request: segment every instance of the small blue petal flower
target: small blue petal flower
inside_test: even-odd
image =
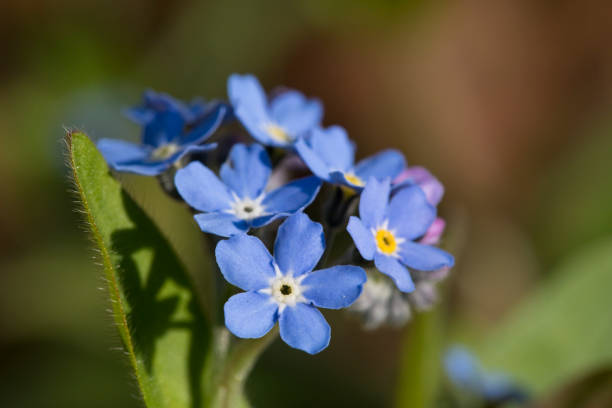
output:
[[[283,341],[293,348],[299,349],[311,354],[317,354],[328,346],[331,338],[331,328],[319,310],[314,307],[302,303],[298,303],[294,307],[286,308],[281,315],[279,323],[280,329],[280,335]]]
[[[223,276],[231,283],[246,291],[230,298],[224,306],[226,327],[237,336],[245,338],[261,337],[271,329],[275,322],[279,322],[281,338],[292,347],[314,354],[324,349],[330,342],[330,327],[316,307],[336,309],[350,306],[359,297],[366,279],[365,270],[355,266],[337,266],[312,272],[325,248],[321,225],[312,221],[303,213],[297,213],[287,218],[279,228],[273,258],[259,239],[245,234],[236,235],[217,244],[216,259]]]
[[[367,260],[374,259],[377,269],[391,277],[400,291],[407,292],[414,290],[414,285],[407,267],[424,271],[430,271],[445,267],[451,267],[454,262],[452,255],[435,247],[413,242],[425,234],[436,217],[436,210],[428,201],[421,189],[415,185],[407,186],[394,195],[389,203],[390,187],[390,180],[379,181],[371,177],[361,195],[359,206],[360,218],[351,217],[347,229],[362,257]]]
[[[318,128],[313,129],[310,135],[296,142],[295,148],[302,159],[314,174],[325,181],[350,187],[357,190],[361,190],[369,178],[373,177],[379,180],[397,177],[404,169],[406,165],[404,157],[400,152],[393,150],[387,150],[365,159],[356,164],[354,163],[355,147],[353,142],[349,140],[345,130],[339,126],[332,126],[326,129]]]
[[[304,293],[304,296],[311,300],[314,306],[331,309],[340,309],[350,306],[359,295],[361,291],[360,286],[363,282],[360,270],[360,267],[349,265],[339,265],[310,273],[303,281],[303,285],[307,288]],[[345,294],[342,296],[338,296],[339,293]]]
[[[228,187],[220,181],[213,172],[201,163],[195,161],[176,172],[175,179],[175,184],[179,192],[185,201],[192,207],[200,211],[209,212],[219,212],[229,207],[228,204],[232,199],[231,193]]]
[[[354,242],[356,247],[364,259],[369,260],[373,260],[376,252],[376,245],[375,241],[371,239],[369,231],[360,218],[354,216],[350,216],[347,230],[351,236]]]
[[[277,235],[274,248],[275,258],[278,265],[282,270],[295,276],[299,276],[307,272],[312,271],[317,264],[324,252],[325,248],[325,241],[323,229],[321,225],[311,221],[304,213],[297,216],[289,217],[278,229]]]
[[[259,338],[266,334],[274,325],[277,319],[278,307],[275,303],[271,302],[268,296],[252,291],[248,291],[232,296],[224,305],[225,322],[228,329],[237,336],[243,338]]]
[[[220,241],[215,250],[215,254],[217,262],[226,280],[233,285],[239,287],[244,290],[257,290],[262,289],[268,286],[270,280],[276,276],[273,259],[263,243],[255,237],[244,234],[240,234],[235,236],[228,240]]]
[[[230,236],[242,233],[249,228],[248,223],[243,220],[237,220],[235,215],[228,213],[213,212],[209,213],[202,213],[194,215],[194,218],[201,230],[206,233],[209,233],[221,236]]]
[[[312,192],[317,191],[321,184],[320,180],[316,177],[306,177],[287,184],[267,194],[262,203],[264,206],[272,211],[282,213],[294,213],[310,204],[313,199]]]
[[[221,179],[230,189],[243,196],[257,197],[263,192],[269,179],[272,167],[269,157],[263,148],[254,144],[249,146],[242,144],[237,144],[231,151],[227,160],[222,166],[220,170],[220,175]]]
[[[202,231],[226,237],[248,231],[252,227],[261,227],[280,217],[285,217],[302,210],[312,202],[320,189],[321,183],[316,177],[308,177],[291,182],[270,192],[263,191],[270,177],[271,167],[270,159],[262,146],[257,144],[249,145],[237,144],[232,147],[227,162],[222,165],[220,172],[221,180],[209,169],[199,162],[193,162],[178,171],[175,176],[175,185],[182,198],[192,207],[207,214],[195,214],[195,218]]]
[[[377,252],[374,257],[374,262],[377,269],[390,277],[401,292],[411,292],[416,288],[408,269],[402,265],[398,259],[379,252]]]
[[[144,105],[127,110],[127,115],[130,119],[143,126],[142,144],[136,144],[114,139],[102,139],[98,141],[98,147],[105,159],[114,170],[152,176],[162,173],[187,154],[209,150],[215,148],[215,144],[200,145],[211,136],[221,123],[228,112],[228,106],[220,103],[212,103],[207,105],[197,102],[188,106],[168,95],[147,91],[144,96]]]
[[[483,369],[474,355],[464,348],[459,346],[453,346],[446,353],[444,357],[444,367],[447,375],[454,385],[463,390],[467,391],[480,397],[489,402],[496,403],[515,401],[516,402],[524,402],[528,399],[526,392],[515,384],[508,376],[502,373],[488,372]]]
[[[261,143],[265,145],[284,147],[289,146],[312,129],[320,124],[323,113],[322,107],[319,101],[312,99],[308,99],[302,94],[293,90],[287,91],[274,98],[268,103],[266,94],[259,82],[253,75],[244,75],[232,74],[228,80],[228,94],[236,116],[253,137]]]

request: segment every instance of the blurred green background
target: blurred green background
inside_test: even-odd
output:
[[[389,146],[403,149],[410,163],[426,166],[448,187],[441,211],[449,222],[447,245],[459,259],[445,290],[444,323],[438,342],[462,341],[477,345],[513,335],[497,329],[521,301],[562,275],[579,277],[598,267],[611,282],[612,190],[612,8],[606,0],[558,1],[437,2],[384,0],[283,2],[279,0],[163,1],[127,0],[123,2],[56,0],[4,0],[0,5],[0,401],[2,407],[134,407],[141,405],[110,317],[100,270],[95,264],[80,215],[76,212],[64,162],[63,127],[78,127],[93,137],[138,139],[138,129],[121,115],[122,108],[139,102],[142,89],[151,88],[181,97],[225,98],[225,80],[231,72],[255,72],[268,89],[278,84],[295,87],[325,102],[325,124],[341,123],[358,143],[360,157]],[[397,391],[415,379],[400,366],[410,349],[410,329],[363,332],[354,320],[329,312],[334,332],[330,349],[314,358],[277,343],[263,355],[248,386],[255,407],[392,406]],[[160,194],[153,181],[125,176],[124,183],[167,232],[178,249],[189,256],[191,269],[196,275],[204,255],[188,213]],[[556,334],[562,339],[574,330],[588,335],[592,327],[612,335],[612,305],[606,296],[596,297],[588,315],[569,316],[595,289],[586,283],[562,297],[552,294],[541,297],[532,308],[560,310],[555,319],[578,324]],[[582,345],[565,338],[568,347],[592,348],[589,366],[572,360],[576,378],[588,374],[592,361],[608,367],[611,350],[600,350],[601,344]],[[527,377],[547,367],[536,362]],[[523,341],[538,341],[538,337],[523,335]]]

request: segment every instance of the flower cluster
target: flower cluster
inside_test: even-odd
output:
[[[387,150],[356,162],[355,145],[341,126],[322,126],[323,110],[321,103],[294,90],[284,90],[268,95],[253,75],[231,75],[228,81],[229,103],[196,101],[186,104],[164,94],[145,92],[143,105],[128,111],[128,116],[143,127],[141,145],[105,138],[98,142],[99,149],[114,170],[173,179],[172,191],[192,209],[196,223],[203,232],[217,237],[215,255],[221,274],[228,283],[245,291],[231,296],[224,305],[225,326],[235,335],[242,338],[261,338],[278,322],[282,339],[290,346],[314,354],[328,346],[330,339],[330,327],[318,308],[351,308],[366,316],[366,325],[373,327],[388,321],[403,322],[410,313],[410,304],[419,309],[435,299],[433,285],[454,263],[453,257],[436,246],[444,229],[444,221],[437,217],[436,208],[443,194],[442,185],[423,168],[407,166],[403,155],[398,150]],[[338,241],[347,248],[333,248],[332,239],[344,231],[347,239]],[[243,125],[242,132],[229,125],[236,121]],[[169,193],[167,183],[161,183]]]

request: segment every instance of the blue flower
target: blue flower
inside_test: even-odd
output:
[[[330,340],[330,327],[317,308],[339,309],[350,306],[359,296],[366,279],[365,270],[356,266],[337,266],[312,272],[324,252],[325,246],[322,226],[312,221],[303,212],[291,216],[279,227],[272,257],[264,245],[258,238],[244,234],[237,235],[220,242],[216,248],[216,260],[225,279],[232,284],[246,291],[233,296],[224,304],[225,324],[232,333],[241,338],[258,338],[266,334],[278,320],[280,328],[280,336],[290,346],[314,355],[326,348]]]
[[[289,146],[296,140],[320,124],[323,113],[322,107],[319,101],[312,99],[308,99],[300,92],[293,90],[286,91],[275,97],[268,103],[266,95],[258,80],[254,76],[233,74],[228,78],[228,94],[236,116],[255,139],[265,145],[284,147]]]
[[[212,135],[221,123],[229,109],[226,105],[219,103],[212,103],[207,105],[197,101],[188,106],[166,94],[149,91],[144,94],[144,105],[127,110],[127,114],[130,119],[143,126],[142,144],[137,144],[115,139],[99,139],[97,146],[111,167],[116,170],[151,176],[158,175],[166,170],[188,153],[210,150],[216,146],[215,144],[199,145],[205,140]]]
[[[222,166],[220,172],[221,180],[209,169],[199,162],[192,162],[182,169],[178,170],[175,176],[175,185],[180,195],[191,207],[203,212],[194,216],[202,231],[226,237],[248,231],[252,227],[260,227],[280,217],[287,216],[302,210],[312,202],[318,193],[321,183],[316,177],[308,177],[291,182],[270,192],[264,191],[270,175],[271,167],[270,159],[263,147],[258,144],[247,145],[237,144],[232,147],[227,161]]]
[[[502,373],[486,372],[481,366],[477,359],[467,350],[459,346],[454,346],[446,352],[444,359],[444,367],[447,375],[454,385],[461,389],[469,392],[491,402],[507,402],[511,401],[522,402],[527,401],[527,394],[520,388],[506,375]]]
[[[428,201],[422,190],[416,185],[404,187],[390,198],[390,183],[389,178],[381,182],[371,177],[361,195],[359,206],[360,219],[351,215],[347,229],[362,257],[368,260],[374,260],[377,269],[386,274],[394,281],[400,291],[409,292],[414,291],[414,283],[407,267],[423,271],[431,271],[452,266],[454,262],[453,256],[438,248],[413,241],[425,234],[436,217],[436,210]]]
[[[387,150],[354,164],[355,149],[354,143],[350,141],[344,129],[339,126],[332,126],[326,129],[315,128],[308,137],[298,140],[295,145],[296,150],[302,159],[314,174],[326,181],[347,186],[360,191],[371,176],[379,180],[387,178],[393,179],[400,174],[406,165],[403,155],[395,150]]]

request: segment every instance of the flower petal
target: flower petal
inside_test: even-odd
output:
[[[362,291],[363,285],[366,281],[367,277],[363,268],[350,265],[339,265],[333,267],[312,272],[306,276],[302,283],[306,288],[303,294],[305,298],[312,302],[315,306],[333,309],[338,309],[350,306],[359,296]]]
[[[316,177],[308,177],[296,180],[268,193],[262,202],[266,212],[279,213],[287,215],[294,213],[303,209],[309,205],[315,198],[321,186],[321,181]]]
[[[236,109],[241,108],[242,112],[242,116],[247,115],[256,121],[265,121],[268,117],[266,95],[261,85],[255,76],[251,75],[246,75],[232,74],[228,79],[228,94],[230,102]]]
[[[225,324],[228,329],[235,335],[241,338],[259,338],[266,334],[274,325],[278,317],[278,305],[272,301],[270,297],[256,292],[243,292],[230,297],[224,306]]]
[[[296,213],[285,220],[278,229],[274,250],[274,257],[283,274],[291,273],[296,276],[312,271],[323,254],[325,247],[325,240],[322,226],[318,223],[311,221],[309,217],[303,213]]]
[[[321,351],[328,346],[331,335],[331,328],[319,310],[312,306],[303,303],[299,303],[292,307],[286,307],[281,314],[279,319],[280,333],[281,338],[291,347],[302,350],[310,354],[315,354]]]
[[[175,183],[177,190],[183,199],[192,207],[198,210],[208,212],[213,212],[229,208],[231,204],[232,200],[227,188],[217,177],[212,171],[199,162],[194,161],[185,167],[178,170],[175,176]]]
[[[452,255],[436,247],[407,241],[401,244],[399,254],[403,263],[408,267],[424,271],[436,270],[445,267],[452,267],[454,264],[454,259]]]
[[[111,139],[100,139],[97,146],[105,158],[109,166],[115,170],[121,172],[128,172],[148,176],[155,176],[167,170],[183,152],[178,152],[164,161],[153,161],[149,160],[149,156],[151,148],[147,146],[137,145],[126,141]]]
[[[481,387],[482,377],[481,368],[472,354],[461,346],[452,346],[446,353],[444,357],[444,364],[445,370],[451,381],[461,388],[465,388],[474,392],[479,392]]]
[[[445,229],[446,224],[443,218],[438,217],[434,221],[430,226],[423,237],[419,242],[426,245],[437,245],[440,241],[441,236]]]
[[[312,172],[317,176],[323,180],[330,181],[330,169],[327,164],[323,161],[322,157],[317,154],[310,145],[309,146],[303,138],[297,141],[294,145],[295,150],[296,150],[300,157]]]
[[[351,216],[348,223],[347,230],[351,236],[358,250],[363,258],[367,260],[372,260],[376,249],[376,244],[372,232],[368,230],[360,219],[354,216]]]
[[[227,160],[222,166],[220,172],[220,176],[225,184],[242,198],[248,198],[255,199],[262,193],[268,181],[272,166],[268,155],[263,147],[258,144],[244,145],[246,144],[237,144],[232,147]]]
[[[186,146],[182,151],[178,153],[178,157],[173,161],[176,161],[180,159],[188,154],[203,152],[215,149],[218,147],[218,143],[206,143],[208,144]]]
[[[242,75],[232,74],[228,80],[228,93],[230,101],[234,108],[235,115],[254,138],[264,144],[269,145],[286,145],[273,140],[264,127],[271,122],[268,112],[266,95],[258,80],[253,75]]]
[[[311,129],[320,124],[323,113],[323,109],[321,103],[315,99],[308,99],[300,92],[293,90],[289,90],[279,95],[272,100],[270,104],[270,115],[274,121],[286,129],[290,135],[295,138],[302,135]]]
[[[411,166],[402,171],[393,181],[394,184],[410,183],[419,185],[424,192],[430,204],[434,206],[437,206],[441,200],[444,194],[444,188],[441,182],[436,178],[426,169],[420,166]]]
[[[403,292],[411,292],[415,289],[414,283],[407,268],[400,264],[398,260],[390,256],[384,255],[380,253],[376,253],[374,259],[376,268],[381,272],[389,276],[395,283],[398,289]]]
[[[315,152],[327,165],[331,170],[340,171],[348,171],[353,167],[354,161],[355,147],[353,142],[349,139],[345,129],[339,126],[331,126],[326,129],[315,128],[312,132],[309,142]]]
[[[233,285],[245,290],[258,290],[269,286],[271,279],[275,277],[275,270],[272,257],[264,245],[258,238],[244,234],[240,234],[233,236],[227,240],[220,241],[217,245],[215,251],[216,260],[221,272],[227,281]]]
[[[180,142],[183,145],[189,145],[198,144],[209,138],[218,128],[222,122],[227,112],[227,107],[219,103],[210,110],[205,116],[194,123],[192,129],[181,137]]]
[[[140,125],[145,125],[153,119],[154,115],[154,111],[149,108],[140,106],[137,106],[126,109],[122,111],[125,116],[130,120]]]
[[[424,235],[436,217],[436,209],[428,201],[423,191],[417,185],[412,185],[400,189],[397,193],[392,196],[387,210],[389,222],[389,227],[395,231],[399,237],[411,240]]]
[[[266,118],[255,118],[244,106],[239,106],[234,109],[235,115],[253,138],[264,145],[271,146],[285,147],[290,143],[280,142],[272,138],[270,134],[266,130],[266,125],[270,120]]]
[[[388,178],[393,179],[405,168],[406,164],[404,157],[399,151],[393,150],[386,150],[361,161],[355,166],[355,174],[363,180],[367,180],[372,177],[381,180]]]
[[[156,111],[152,120],[145,125],[143,132],[143,143],[150,146],[157,147],[167,143],[175,141],[181,134],[185,126],[185,122],[184,118],[178,110],[164,110],[162,111]]]
[[[194,218],[203,232],[209,233],[224,237],[228,237],[242,233],[247,232],[250,226],[243,220],[240,220],[232,214],[214,212],[212,213],[204,213],[196,214]]]
[[[372,177],[368,181],[361,195],[359,206],[360,217],[366,228],[377,228],[382,222],[385,216],[387,207],[390,189],[390,182],[388,178],[380,182],[376,179]]]
[[[102,138],[97,143],[97,148],[111,167],[113,167],[117,164],[126,162],[139,161],[143,161],[148,158],[150,152],[149,148],[144,146],[117,139],[108,139]]]

